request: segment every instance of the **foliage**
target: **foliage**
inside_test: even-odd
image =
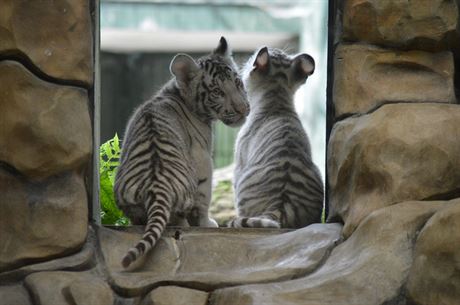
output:
[[[120,225],[122,226],[131,224],[129,220],[117,206],[115,200],[113,189],[116,171],[119,164],[120,152],[121,152],[120,145],[120,141],[117,134],[115,134],[114,138],[101,145],[100,150],[100,192],[101,214],[101,218],[102,224],[111,225]]]
[[[213,195],[212,196],[213,200],[217,201],[228,194],[233,192],[232,186],[232,182],[229,180],[222,180],[218,182],[213,191]]]
[[[324,223],[322,224],[326,223],[326,219],[325,210],[326,212],[324,205],[323,207],[321,217],[321,223]]]
[[[236,212],[234,206],[234,200],[233,189],[231,180],[222,180],[217,182],[212,192],[212,200],[209,212],[211,217],[216,220],[219,226],[226,226],[228,222],[236,216]]]

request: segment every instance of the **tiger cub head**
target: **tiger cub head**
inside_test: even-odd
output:
[[[272,48],[262,47],[249,59],[245,66],[243,73],[243,79],[246,89],[250,95],[259,91],[276,86],[281,86],[287,90],[287,92],[293,95],[301,85],[305,83],[308,77],[313,74],[315,67],[315,61],[311,56],[305,53],[293,56],[289,55],[278,49]]]
[[[244,86],[232,57],[230,49],[225,38],[221,37],[217,47],[211,54],[200,58],[196,61],[187,54],[179,54],[175,56],[170,65],[170,70],[174,77],[181,94],[192,109],[193,112],[206,121],[220,120],[225,124],[231,126],[238,126],[244,123],[245,119],[249,112],[249,104]]]

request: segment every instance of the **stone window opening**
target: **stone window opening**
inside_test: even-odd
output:
[[[278,230],[274,229],[231,229],[224,227],[214,229],[195,227],[168,227],[164,233],[162,238],[148,256],[128,270],[142,275],[148,273],[154,278],[158,275],[174,273],[178,270],[187,269],[194,275],[182,275],[198,282],[193,284],[188,288],[194,288],[194,285],[209,285],[208,277],[220,281],[218,274],[224,274],[229,273],[232,278],[219,285],[233,285],[239,283],[246,275],[231,271],[232,267],[236,261],[240,261],[240,254],[231,249],[241,248],[251,252],[255,244],[259,247],[267,247],[276,251],[280,256],[299,246],[304,237],[302,231],[292,233],[287,240],[281,235],[274,244],[272,238],[281,233],[286,233],[290,231],[285,229]],[[103,235],[102,252],[114,252],[106,257],[106,261],[115,272],[124,274],[120,264],[121,258],[129,248],[133,246],[143,231],[143,226],[120,227],[106,226],[99,228]],[[262,256],[256,255],[258,259],[246,262],[241,268],[254,268],[254,271],[249,273],[252,278],[249,282],[270,281],[291,275],[290,269],[297,266],[293,263],[280,269],[280,274],[276,271],[269,272],[270,266],[274,263],[272,250]],[[100,70],[102,83],[101,103],[104,103],[104,77],[110,72],[104,72],[104,61],[114,61],[120,49],[125,47],[123,43],[117,45],[117,41],[125,41],[121,39],[114,39],[113,36],[104,41],[104,28],[101,32],[101,44],[106,43],[107,49],[102,45],[100,54],[101,58]],[[340,228],[338,225],[330,225],[322,236],[328,240],[316,237],[314,231],[306,234],[312,235],[312,239],[317,239],[311,249],[305,250],[312,252],[325,254],[335,242]],[[238,47],[238,40],[247,39],[236,35],[227,36],[230,45],[234,42],[237,46],[235,51],[237,62],[241,63],[241,58],[246,59],[260,45],[246,46],[244,50]],[[324,52],[315,56],[316,63],[323,67],[327,64],[327,54]],[[300,269],[305,271],[313,269],[319,264],[321,255]],[[324,87],[318,91],[323,91],[322,103],[325,108],[325,86],[326,76],[324,68],[317,77],[323,77]],[[109,122],[104,123],[104,108],[114,108],[103,104],[101,112],[101,126]],[[294,49],[301,42],[296,38],[288,44]],[[208,253],[207,263],[200,263],[204,252]],[[102,143],[111,135],[106,135],[101,131]],[[287,46],[278,43],[272,46],[282,48]],[[214,42],[204,52],[209,52],[214,46]],[[168,54],[167,65],[174,54]],[[196,273],[200,272],[204,274],[195,279]],[[134,60],[138,59],[143,55],[136,54]],[[181,259],[185,255],[193,259]],[[109,36],[118,34],[108,31]],[[249,253],[243,256],[248,257],[255,255]],[[181,48],[190,47],[185,44]],[[178,49],[174,53],[183,51]],[[289,258],[290,254],[284,254]]]
[[[133,4],[126,3],[122,4],[106,2],[101,4],[101,51],[100,55],[101,99],[101,131],[100,142],[105,144],[116,134],[122,139],[128,117],[138,104],[148,99],[170,78],[169,64],[175,53],[184,52],[196,58],[210,52],[215,46],[216,42],[210,38],[216,27],[220,29],[218,36],[226,36],[232,50],[235,61],[241,67],[253,52],[263,45],[283,49],[292,54],[304,52],[311,53],[320,67],[325,67],[327,63],[326,22],[327,7],[325,3],[303,4],[290,4],[261,6],[255,2],[248,5],[233,4],[209,5],[158,4],[133,6],[130,14],[123,13]],[[317,69],[314,74],[297,94],[295,103],[303,124],[307,131],[312,148],[314,161],[320,169],[324,183],[325,176],[324,163],[325,150],[326,76],[326,69]],[[231,190],[233,170],[231,166],[234,142],[238,129],[226,127],[223,123],[217,122],[215,130],[214,149],[213,201],[210,211],[211,217],[216,219],[220,227],[226,227],[226,223],[236,215]],[[188,20],[191,8],[194,14],[201,14],[204,23],[209,22],[211,29],[204,27],[200,30],[191,30],[186,27],[194,27],[193,21],[188,25],[162,24],[158,16],[168,20],[165,16],[172,13],[180,20]],[[239,25],[230,27],[225,24],[235,16],[239,16]],[[180,35],[173,42],[165,38],[172,35]],[[214,20],[218,14],[225,23]],[[144,14],[137,13],[141,6]],[[108,224],[107,219],[103,217],[102,222]],[[125,218],[117,223],[126,223]],[[136,30],[140,23],[141,31]],[[159,44],[154,41],[165,41]],[[132,16],[139,16],[138,20]]]

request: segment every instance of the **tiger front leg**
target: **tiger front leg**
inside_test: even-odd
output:
[[[213,164],[211,153],[211,147],[204,148],[200,145],[192,145],[191,153],[191,157],[194,162],[194,167],[196,176],[196,190],[193,196],[193,204],[188,218],[190,225],[194,226],[209,227],[218,227],[217,223],[214,219],[210,218],[208,212],[211,200],[212,186]]]
[[[211,200],[212,186],[212,181],[211,177],[207,178],[199,179],[198,185],[198,189],[194,197],[194,206],[191,212],[192,223],[201,227],[218,227],[217,222],[213,219],[209,217],[209,208]]]

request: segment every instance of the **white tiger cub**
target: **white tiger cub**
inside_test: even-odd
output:
[[[242,124],[249,111],[249,106],[244,88],[226,41],[222,36],[217,48],[209,55],[195,61],[187,54],[177,54],[171,62],[170,69],[174,77],[150,100],[142,104],[135,112],[129,121],[123,143],[120,165],[117,171],[114,188],[117,204],[131,220],[133,224],[146,224],[145,233],[136,246],[130,249],[122,261],[122,265],[126,268],[133,262],[148,252],[156,243],[168,223],[178,225],[193,225],[217,227],[217,223],[208,217],[208,208],[211,198],[212,166],[213,122],[218,119],[231,126]]]
[[[263,47],[250,58],[243,73],[243,78],[250,102],[251,111],[246,122],[238,133],[235,151],[234,187],[238,217],[229,222],[229,227],[249,227],[300,228],[321,220],[324,193],[322,180],[319,170],[312,161],[309,141],[295,110],[293,98],[296,91],[314,71],[315,65],[313,58],[305,53],[291,57],[280,50]]]

